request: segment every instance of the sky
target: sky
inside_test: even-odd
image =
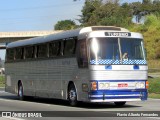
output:
[[[75,2],[72,1],[74,0],[3,0],[3,3],[1,0],[0,9],[0,32],[9,31],[28,31],[53,30],[54,26],[52,25],[56,24],[57,21],[62,20],[68,19],[75,20],[81,13],[82,6],[84,1],[83,0]]]
[[[26,31],[37,31],[52,30],[54,29],[54,25],[58,22],[57,21],[69,19],[75,21],[78,25],[78,21],[75,19],[79,19],[79,16],[77,15],[81,15],[81,11],[85,0],[77,0],[77,2],[73,2],[73,0],[1,0],[0,7],[0,32],[7,32]],[[0,50],[0,58],[4,59],[5,54],[4,50]],[[121,0],[121,2],[133,2],[140,1],[141,3],[141,0]]]

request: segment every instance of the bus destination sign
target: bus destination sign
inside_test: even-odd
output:
[[[131,33],[127,32],[105,32],[105,36],[110,36],[117,37],[115,36],[123,37],[127,37],[131,36]]]

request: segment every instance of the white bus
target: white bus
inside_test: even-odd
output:
[[[13,42],[7,45],[6,60],[5,64],[6,74],[6,81],[5,90],[8,92],[13,93],[18,95],[20,99],[24,99],[27,96],[32,96],[50,98],[63,99],[68,100],[72,106],[76,105],[78,101],[91,102],[113,102],[117,105],[124,105],[128,101],[140,101],[147,100],[148,93],[147,90],[148,87],[147,74],[148,69],[143,42],[143,38],[141,34],[128,31],[127,29],[111,26],[92,26],[79,29],[67,31],[55,34]]]

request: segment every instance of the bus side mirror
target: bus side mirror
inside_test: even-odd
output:
[[[145,51],[145,56],[147,59],[147,50],[146,47],[144,53]]]

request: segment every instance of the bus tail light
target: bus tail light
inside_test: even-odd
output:
[[[150,82],[146,81],[146,89],[150,88],[149,87],[149,83]]]
[[[91,90],[97,90],[97,82],[91,82]]]

